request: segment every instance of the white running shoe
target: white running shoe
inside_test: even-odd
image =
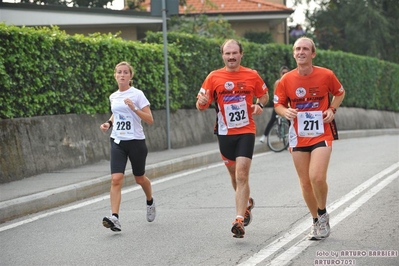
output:
[[[265,143],[267,137],[264,135],[263,134],[259,141],[262,143]]]
[[[116,216],[113,215],[111,216],[104,217],[102,222],[104,227],[109,228],[113,231],[121,231],[121,226],[119,220]]]
[[[318,236],[319,226],[319,222],[315,222],[317,223],[312,224],[310,232],[308,235],[308,240],[319,240],[321,239],[319,235]]]
[[[331,229],[330,231],[329,219],[329,215],[330,214],[326,213],[318,217],[319,228],[318,233],[318,234],[320,238],[326,238],[330,235]]]
[[[150,222],[154,221],[156,216],[156,208],[154,198],[153,201],[152,205],[147,205],[147,221]]]

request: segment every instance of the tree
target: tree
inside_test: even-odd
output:
[[[140,5],[146,0],[124,0],[124,4],[125,8],[127,7],[131,10],[137,10],[139,11],[145,9]]]
[[[205,0],[203,6],[203,10],[195,10],[191,5],[187,6],[186,14],[182,16],[173,16],[168,23],[168,30],[172,31],[198,35],[213,38],[234,38],[239,39],[235,32],[227,20],[224,20],[222,15],[219,15],[217,19],[210,20],[208,16],[204,14],[207,7],[218,7],[210,0]],[[197,15],[187,15],[193,12],[193,11],[197,11],[201,14]],[[179,5],[185,5],[186,0],[179,0]]]
[[[215,20],[210,20],[204,13],[199,15],[189,17],[185,16],[173,16],[168,23],[168,30],[171,31],[180,32],[208,37],[211,38],[234,38],[239,39],[235,32],[232,28],[228,21],[223,19],[221,15]]]
[[[319,47],[323,49],[338,50],[351,53],[379,58],[385,60],[399,63],[399,35],[397,32],[399,28],[399,2],[396,0],[296,0],[296,4],[314,2],[318,4],[320,8],[311,14],[307,12],[306,17],[315,37],[315,40]]]

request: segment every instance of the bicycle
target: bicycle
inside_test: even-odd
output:
[[[267,144],[270,149],[271,150],[275,152],[280,152],[287,149],[289,144],[289,129],[290,125],[288,121],[284,118],[278,115],[276,115],[277,120],[276,120],[268,134],[267,139]]]

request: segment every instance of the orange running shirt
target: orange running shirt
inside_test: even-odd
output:
[[[274,96],[274,106],[282,105],[288,107],[289,104],[292,109],[298,109],[298,115],[291,124],[290,131],[290,147],[304,147],[311,146],[322,141],[330,141],[338,139],[338,135],[334,119],[331,123],[323,124],[323,112],[327,110],[330,106],[330,99],[331,95],[338,96],[344,94],[344,88],[331,70],[321,67],[313,66],[313,72],[307,76],[300,76],[296,69],[285,74],[281,79],[277,86]]]
[[[206,93],[209,90],[209,101],[207,105],[208,107],[214,100],[217,116],[214,130],[216,135],[234,135],[250,133],[256,134],[256,127],[252,115],[253,110],[251,106],[254,102],[254,97],[259,98],[263,96],[268,90],[266,84],[256,71],[246,67],[240,66],[239,70],[235,72],[229,72],[224,68],[213,71],[209,74],[203,83],[200,92]]]

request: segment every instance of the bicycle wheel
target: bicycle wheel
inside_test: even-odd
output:
[[[275,122],[273,126],[269,132],[267,139],[267,144],[271,151],[280,152],[287,149],[287,148],[289,144],[288,139],[289,129],[289,125],[287,121],[285,120],[281,120],[281,124],[279,126],[278,121]]]

